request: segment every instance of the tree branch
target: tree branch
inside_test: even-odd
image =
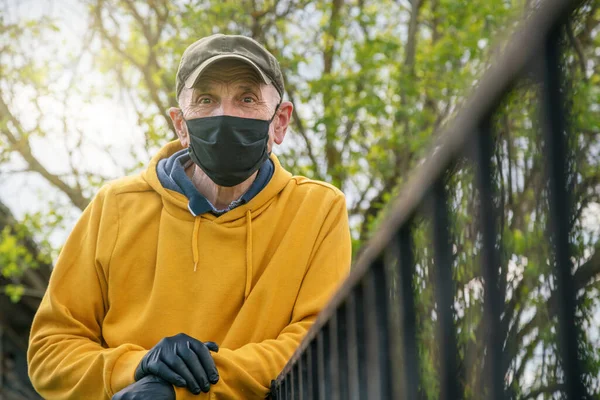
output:
[[[312,145],[305,128],[302,120],[298,113],[297,109],[298,108],[294,107],[293,112],[293,122],[295,127],[298,132],[303,138],[306,145],[308,156],[313,164],[313,170],[315,174],[316,179],[322,180],[321,176],[318,162],[313,150]],[[295,94],[293,88],[289,87],[287,91],[291,102],[295,104]]]
[[[151,28],[146,22],[149,18],[143,18],[139,13],[137,9],[131,0],[122,0],[125,5],[130,12],[134,19],[139,25],[144,36],[148,44],[150,52],[152,52],[152,49],[156,44],[158,40],[158,35],[152,32]]]
[[[148,58],[145,64],[143,64],[134,58],[128,53],[122,49],[117,38],[108,33],[104,25],[102,15],[102,8],[104,0],[98,0],[94,9],[95,15],[95,24],[99,30],[102,36],[117,53],[126,60],[130,62],[140,73],[147,87],[148,93],[152,102],[156,107],[158,112],[164,120],[172,132],[174,138],[177,137],[175,129],[169,116],[166,111],[166,107],[161,100],[159,96],[159,89],[156,85],[153,79],[154,72],[153,69],[159,67],[154,55],[152,48],[149,48]],[[154,62],[152,60],[154,56]]]
[[[423,2],[422,0],[414,0],[410,2],[412,3],[411,17],[409,23],[408,33],[405,56],[404,66],[410,74],[414,74],[414,66],[416,53],[417,41],[417,35],[418,23],[419,12]]]
[[[27,164],[31,171],[38,173],[43,177],[51,184],[67,195],[73,204],[81,210],[85,209],[90,200],[84,196],[82,192],[70,186],[56,175],[51,173],[37,160],[33,154],[27,139],[27,134],[15,116],[11,113],[0,92],[0,120],[6,120],[10,121],[14,128],[19,132],[20,138],[14,136],[8,127],[3,127],[0,133],[4,135],[14,150],[20,154]]]
[[[558,312],[559,302],[556,292],[553,292],[547,302],[547,312],[542,312],[539,309],[532,318],[515,333],[514,340],[514,344],[517,345],[522,342],[524,338],[536,328],[540,328],[546,323],[554,318]],[[597,250],[590,259],[577,269],[573,277],[574,289],[576,293],[581,289],[585,287],[594,279],[600,275],[600,251]],[[509,303],[505,309],[505,315],[511,315],[511,312],[519,301],[517,300]],[[508,358],[513,359],[515,353],[512,351]],[[518,318],[516,318],[514,323],[518,325]],[[523,286],[520,283],[519,287]]]
[[[555,393],[559,391],[563,391],[565,388],[564,384],[558,383],[554,383],[546,386],[540,387],[531,391],[527,394],[522,397],[521,396],[521,400],[533,399],[537,399],[540,395],[545,394],[551,394]]]
[[[324,64],[323,77],[330,76],[332,71],[340,25],[340,15],[341,9],[345,0],[333,0],[331,4],[329,23],[324,34],[323,66]],[[342,187],[342,178],[338,172],[340,165],[341,154],[336,145],[337,139],[337,129],[327,125],[325,135],[325,155],[327,163],[327,172],[331,177],[332,182],[335,186]],[[331,94],[329,90],[322,91],[324,107],[327,108],[331,102]]]

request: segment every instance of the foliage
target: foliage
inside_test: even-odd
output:
[[[6,282],[4,290],[14,301],[29,294],[20,279],[25,270],[37,268],[27,239],[36,238],[44,264],[58,252],[47,240],[68,214],[64,206],[81,211],[103,181],[140,170],[158,147],[175,136],[166,109],[177,104],[173,87],[180,54],[194,39],[217,32],[250,35],[262,43],[279,59],[284,73],[288,98],[296,107],[285,145],[276,150],[285,167],[295,173],[332,182],[347,194],[355,251],[361,247],[387,216],[390,200],[403,190],[409,171],[422,162],[434,133],[455,114],[499,47],[491,46],[511,31],[523,10],[527,13],[538,3],[524,0],[475,0],[463,3],[452,0],[329,0],[276,0],[229,2],[90,0],[81,8],[86,12],[88,28],[68,53],[60,40],[68,36],[63,24],[50,18],[10,22],[0,17],[0,176],[31,175],[42,178],[45,193],[58,193],[46,211],[31,214],[5,226],[0,237],[0,267]],[[537,85],[526,76],[506,98],[494,122],[494,207],[497,211],[500,292],[504,301],[503,328],[506,388],[513,398],[557,398],[562,377],[557,359],[555,282],[549,245],[545,238],[548,208],[543,173],[545,160],[544,143],[539,139]],[[589,330],[597,323],[600,267],[599,230],[589,222],[600,210],[600,114],[600,51],[600,0],[590,0],[580,8],[566,30],[564,72],[568,78],[569,136],[572,151],[568,174],[573,201],[572,255],[579,296],[578,322],[581,328],[581,355],[587,366],[586,386],[596,395],[600,394],[598,340]],[[478,191],[466,156],[447,177],[455,286],[454,314],[459,345],[461,382],[468,398],[480,398],[485,363],[481,240]],[[436,336],[436,303],[434,294],[430,210],[426,204],[414,221],[420,369],[423,398],[438,398],[439,341]],[[107,132],[96,132],[72,111],[95,106],[104,101],[119,103],[136,121],[117,143],[96,140]],[[58,143],[60,157],[43,160],[44,145]],[[85,162],[91,154],[100,155],[107,168]]]

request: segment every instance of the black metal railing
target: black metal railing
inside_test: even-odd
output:
[[[539,100],[542,111],[540,121],[546,148],[549,213],[549,239],[552,244],[559,307],[558,316],[558,348],[565,382],[561,390],[568,399],[586,399],[586,390],[582,382],[582,365],[578,357],[575,318],[576,303],[569,250],[569,193],[566,189],[566,128],[560,65],[560,32],[578,1],[543,0],[511,38],[502,54],[495,60],[468,101],[440,134],[434,151],[414,172],[393,205],[388,217],[360,255],[348,279],[333,297],[271,388],[271,397],[279,399],[417,399],[421,380],[417,347],[417,315],[414,284],[415,258],[412,245],[415,213],[425,204],[429,205],[433,248],[434,282],[439,338],[439,390],[441,399],[459,399],[464,397],[457,375],[457,340],[452,308],[454,303],[451,236],[449,232],[448,201],[444,177],[457,160],[465,155],[465,148],[474,149],[469,158],[476,172],[475,181],[480,198],[478,214],[481,231],[481,266],[484,285],[484,317],[487,327],[485,337],[486,399],[508,399],[504,386],[503,349],[500,325],[504,304],[498,289],[498,261],[496,211],[493,206],[492,163],[492,119],[505,97],[525,75],[535,75],[542,87]],[[390,323],[390,302],[395,298],[400,302],[399,329]],[[399,284],[392,289],[385,270],[398,267]],[[399,363],[394,363],[389,344],[397,339],[402,352]],[[397,297],[387,296],[390,290],[396,290]]]

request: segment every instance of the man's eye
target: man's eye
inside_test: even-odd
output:
[[[198,105],[199,104],[210,104],[212,103],[212,99],[209,97],[201,97],[196,101]]]
[[[253,103],[254,101],[255,100],[251,97],[247,97],[249,96],[243,98],[243,102],[248,103]]]

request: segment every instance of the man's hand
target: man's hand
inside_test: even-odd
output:
[[[176,398],[175,390],[171,384],[156,376],[148,375],[118,392],[112,398],[112,400],[144,400],[148,399],[159,400],[175,400]]]
[[[143,358],[135,371],[134,378],[137,381],[148,375],[155,375],[178,387],[186,387],[194,394],[199,394],[201,390],[206,393],[210,390],[210,384],[218,383],[218,372],[209,350],[218,352],[218,346],[213,342],[204,343],[185,334],[181,333],[171,337],[164,338],[153,347]]]

